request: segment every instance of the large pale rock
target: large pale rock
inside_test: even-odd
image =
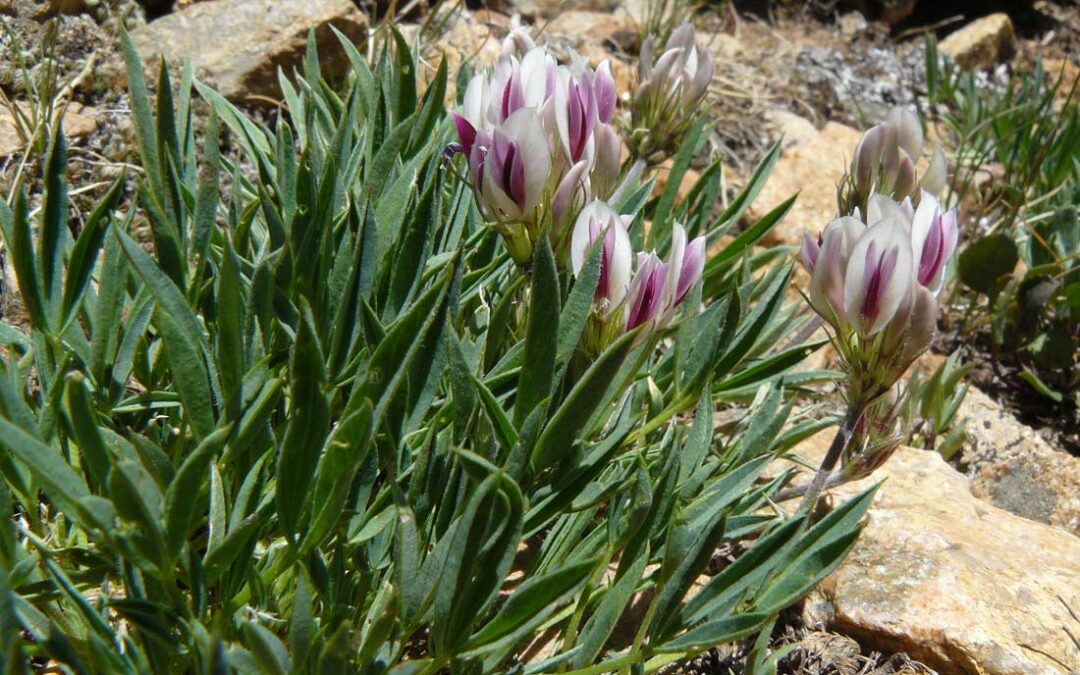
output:
[[[1080,539],[1063,530],[1023,519],[973,497],[967,480],[933,452],[902,448],[872,478],[832,490],[835,500],[847,499],[879,480],[885,479],[867,516],[865,529],[844,563],[805,600],[803,613],[809,625],[823,624],[854,637],[868,647],[886,652],[902,651],[943,673],[979,675],[1065,675],[1080,668],[1080,656],[1067,631],[1076,635],[1080,628],[1067,607],[1080,608]],[[823,433],[809,440],[805,456],[820,458],[832,435]]]
[[[324,72],[332,76],[345,72],[348,62],[331,26],[359,44],[365,40],[367,27],[367,17],[349,0],[216,0],[191,4],[132,32],[132,38],[150,73],[155,72],[159,56],[164,55],[171,64],[179,64],[190,57],[197,74],[228,98],[240,99],[251,95],[277,97],[280,93],[277,74],[279,67],[289,73],[304,57],[309,30],[314,29]]]
[[[967,69],[982,69],[991,67],[998,63],[1011,59],[1016,50],[1016,40],[1012,22],[1006,13],[995,13],[976,20],[947,36],[940,44],[940,50],[951,57],[960,66]]]
[[[960,408],[958,418],[966,427],[968,438],[963,449],[962,461],[972,482],[972,493],[1000,507],[1026,518],[1058,526],[1080,537],[1080,459],[1066,452],[1055,450],[1043,437],[1021,422],[982,392],[972,386]]]
[[[798,128],[801,141],[784,148],[777,164],[765,185],[747,212],[746,218],[752,222],[763,216],[792,195],[798,193],[798,198],[784,219],[762,242],[767,245],[799,245],[804,230],[819,232],[836,214],[836,186],[843,174],[860,136],[860,131],[842,124],[829,122],[820,130],[810,134],[805,124],[796,124],[787,116],[779,116],[790,128]]]

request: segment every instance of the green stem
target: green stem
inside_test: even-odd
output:
[[[642,660],[641,655],[633,652],[628,654],[602,663],[568,672],[566,675],[599,675],[612,672],[632,665]]]
[[[656,612],[658,608],[658,602],[663,586],[658,586],[650,604],[635,635],[631,648],[630,655],[639,653],[646,634]],[[630,669],[630,664],[624,666],[622,671],[623,675],[629,675]]]
[[[809,517],[813,510],[830,474],[849,444],[851,439],[853,429],[861,416],[865,406],[860,400],[854,399],[823,460],[809,487],[799,508],[798,513],[807,513],[807,518],[802,529],[808,527]]]

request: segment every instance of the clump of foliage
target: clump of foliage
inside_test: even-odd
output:
[[[758,480],[766,464],[821,424],[784,425],[794,409],[787,391],[830,375],[788,372],[813,346],[776,350],[799,324],[784,297],[792,272],[783,250],[757,254],[751,247],[783,217],[791,200],[746,228],[704,263],[701,277],[668,325],[619,335],[594,355],[579,348],[601,277],[602,244],[593,244],[576,274],[556,259],[542,236],[523,265],[514,260],[443,153],[452,131],[443,104],[449,74],[445,63],[420,97],[410,48],[397,32],[371,65],[343,38],[353,68],[341,90],[320,76],[313,39],[302,77],[281,82],[287,109],[271,127],[255,121],[184,71],[176,94],[164,63],[153,101],[130,41],[126,45],[132,112],[142,162],[132,195],[122,177],[85,219],[69,211],[63,130],[54,128],[44,162],[44,192],[29,197],[19,185],[0,204],[0,232],[15,270],[30,329],[0,322],[0,500],[13,516],[0,521],[0,654],[5,672],[26,672],[29,659],[76,673],[555,673],[646,672],[760,630],[838,564],[852,544],[872,493],[862,494],[810,527],[805,514],[783,519],[764,508],[789,476]],[[735,226],[779,156],[774,147],[729,209],[713,212],[721,180],[715,159],[684,199],[677,194],[682,175],[704,141],[704,122],[691,127],[665,190],[654,196],[651,180],[633,181],[614,201],[636,245],[648,240],[667,256],[674,219],[712,246]],[[715,406],[753,401],[741,423],[723,434],[714,433]],[[736,561],[704,579],[717,546],[747,541]],[[210,104],[204,143],[196,144],[195,96]],[[241,148],[247,169],[218,153],[225,130]]]
[[[960,364],[958,352],[954,352],[941,363],[927,379],[919,371],[913,372],[907,383],[909,401],[904,411],[910,445],[940,452],[945,459],[951,459],[962,447],[967,438],[967,430],[955,417],[971,385],[962,381],[971,368],[971,364]]]
[[[1064,74],[1047,74],[1040,63],[1028,71],[1015,71],[1002,89],[979,87],[974,74],[962,72],[939,56],[933,39],[926,48],[928,99],[951,144],[958,171],[952,178],[953,200],[976,194],[986,175],[992,177],[985,195],[978,196],[969,226],[964,230],[957,278],[971,293],[972,310],[960,330],[968,330],[972,321],[988,329],[995,366],[1002,360],[1017,370],[1018,377],[1037,392],[1059,403],[1071,398],[1070,406],[1075,410],[1080,396],[1077,343],[1080,339],[1080,231],[1077,225],[1077,201],[1080,194],[1080,162],[1075,153],[1080,144],[1080,106],[1076,100],[1078,81],[1064,81]]]

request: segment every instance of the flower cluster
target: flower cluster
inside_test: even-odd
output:
[[[658,164],[677,150],[693,122],[694,116],[686,112],[695,110],[707,93],[714,71],[711,53],[706,49],[698,49],[695,40],[695,32],[692,25],[685,23],[673,31],[663,51],[659,56],[655,55],[655,38],[651,35],[645,39],[641,49],[638,72],[638,83],[632,99],[631,110],[633,130],[629,141],[634,156],[652,164]]]
[[[627,217],[618,215],[611,206],[602,201],[593,201],[583,208],[574,225],[571,241],[571,264],[574,275],[580,275],[589,252],[594,243],[601,240],[600,277],[594,297],[594,317],[587,341],[590,350],[598,351],[618,335],[642,326],[644,332],[660,329],[668,325],[692,288],[702,276],[705,260],[705,238],[700,236],[688,242],[684,228],[676,222],[673,226],[671,248],[667,261],[662,260],[655,251],[634,253],[627,228]]]
[[[933,335],[938,310],[936,297],[941,288],[946,267],[955,252],[958,235],[957,221],[954,211],[943,212],[935,197],[924,191],[916,209],[907,198],[900,204],[881,194],[870,196],[865,223],[857,208],[853,216],[843,216],[830,222],[816,238],[804,233],[801,261],[812,276],[808,297],[811,306],[834,329],[834,342],[849,368],[857,375],[860,391],[871,399],[883,393],[900,377],[913,360],[927,348]]]
[[[918,199],[921,192],[939,195],[946,182],[946,159],[940,147],[935,147],[928,168],[920,179],[917,174],[916,165],[924,150],[924,137],[919,119],[912,113],[904,108],[897,107],[892,109],[884,121],[868,129],[861,137],[851,161],[850,169],[842,183],[838,198],[841,214],[852,214],[856,208],[866,212],[872,194],[883,194],[899,202],[908,198]]]
[[[515,261],[526,265],[536,239],[547,232],[557,253],[565,249],[567,224],[592,197],[605,197],[614,189],[620,173],[622,144],[612,125],[617,97],[609,62],[603,62],[594,71],[575,55],[571,65],[559,65],[543,46],[537,46],[523,29],[517,29],[504,41],[503,54],[492,72],[476,75],[467,86],[461,112],[452,114],[462,151],[467,158],[472,185],[485,218],[501,231]]]

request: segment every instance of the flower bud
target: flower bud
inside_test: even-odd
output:
[[[939,145],[935,145],[930,163],[920,182],[920,186],[922,190],[936,196],[942,192],[945,186],[947,178],[947,161],[943,151]]]
[[[557,75],[554,100],[555,123],[560,145],[566,158],[571,164],[592,157],[594,146],[593,132],[599,122],[596,93],[591,83],[584,77],[573,75],[569,68],[559,68]]]
[[[804,256],[804,264],[808,259],[814,268],[806,267],[812,273],[810,290],[808,296],[811,305],[819,315],[839,330],[847,324],[844,311],[844,285],[851,251],[857,240],[866,232],[866,227],[854,217],[841,217],[830,222],[819,236],[816,251],[812,255]]]
[[[814,271],[822,242],[822,238],[820,234],[815,238],[810,235],[808,231],[804,231],[801,249],[801,256],[803,264],[807,271],[812,275]]]
[[[604,60],[596,70],[593,85],[599,119],[602,124],[610,124],[614,116],[617,100],[617,91],[611,68],[610,60]]]
[[[886,118],[886,123],[894,126],[897,131],[897,140],[900,148],[911,158],[918,158],[922,152],[924,140],[921,124],[917,116],[904,108],[897,106],[890,111]]]
[[[666,317],[670,319],[693,285],[700,279],[704,265],[704,237],[698,237],[688,244],[685,229],[676,221],[673,226],[671,250],[667,264],[667,277],[665,285],[667,291],[666,306]]]
[[[928,193],[923,192],[912,222],[912,246],[915,257],[918,283],[936,295],[940,290],[944,279],[944,272],[956,249],[959,235],[955,211],[941,212],[938,202]]]
[[[593,243],[603,236],[600,266],[600,278],[594,298],[606,312],[610,312],[622,302],[630,285],[632,254],[632,245],[622,218],[605,202],[593,201],[583,208],[575,224],[571,241],[571,266],[575,276],[579,275]]]
[[[706,240],[704,236],[699,236],[688,243],[678,278],[674,303],[678,307],[683,301],[690,290],[701,278],[704,270],[706,252],[705,248]]]
[[[510,115],[506,122],[493,130],[491,137],[491,145],[485,154],[480,177],[481,197],[496,213],[496,219],[524,221],[540,200],[551,168],[550,152],[546,135],[538,115],[532,109],[520,109]]]
[[[911,249],[909,235],[902,224],[889,218],[880,222],[870,228],[857,241],[851,253],[844,280],[844,312],[862,336],[872,336],[881,330],[893,317],[904,298],[911,294],[914,281]]]
[[[898,199],[902,199],[911,194],[917,186],[916,168],[914,163],[910,156],[902,148],[899,152],[899,161],[897,171],[893,180],[892,193]]]
[[[675,29],[659,57],[654,56],[655,40],[651,35],[643,42],[638,71],[638,84],[632,97],[631,116],[635,132],[630,139],[634,156],[654,164],[674,152],[693,123],[698,105],[707,92],[714,70],[711,54],[706,50],[697,48],[693,26],[685,23]]]
[[[551,238],[556,249],[562,238],[562,234],[570,218],[590,200],[591,192],[588,171],[589,167],[587,161],[581,161],[574,165],[565,175],[560,182],[552,199],[551,208],[551,217],[552,221]]]
[[[883,145],[886,135],[884,125],[879,124],[872,127],[862,134],[856,148],[852,163],[852,171],[854,175],[856,188],[861,195],[868,195],[874,188],[883,155]]]
[[[501,46],[501,54],[504,58],[514,56],[522,56],[537,47],[527,28],[519,26],[511,30],[504,40]]]
[[[627,317],[626,330],[630,331],[639,326],[650,324],[656,326],[665,309],[665,292],[667,277],[667,266],[653,253],[639,253],[636,273],[630,286],[628,294],[629,310]]]
[[[901,362],[905,364],[910,364],[929,347],[935,333],[938,310],[937,300],[929,290],[921,286],[917,286],[906,339],[903,350]]]
[[[622,151],[622,144],[617,132],[611,125],[601,124],[594,131],[595,147],[594,162],[591,175],[591,180],[597,195],[606,198],[610,196],[618,184],[621,171]]]

